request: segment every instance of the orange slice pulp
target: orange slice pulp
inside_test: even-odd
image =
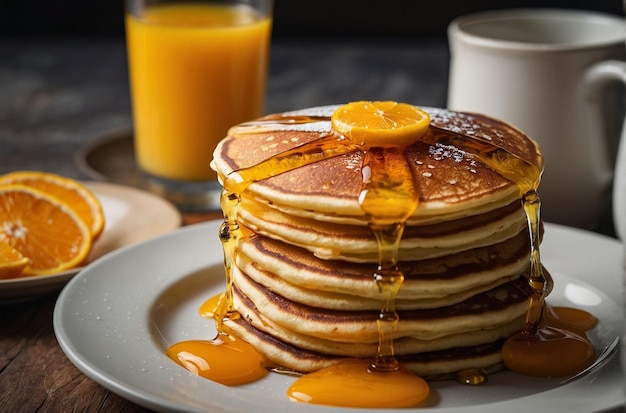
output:
[[[0,242],[0,279],[8,279],[20,277],[25,267],[29,264],[30,260],[22,255],[19,251],[14,248],[9,244],[5,242]]]
[[[69,206],[56,198],[39,190],[23,185],[2,185],[0,189],[0,241],[7,244],[29,259],[29,263],[22,269],[20,276],[52,274],[83,264],[91,248],[92,237],[89,227]]]
[[[58,199],[72,209],[88,226],[93,240],[97,238],[103,230],[105,221],[102,207],[98,199],[83,185],[75,180],[51,173],[38,171],[17,171],[0,176],[0,186],[15,184],[20,184],[37,189]]]
[[[340,107],[332,114],[331,121],[333,130],[358,144],[370,147],[406,146],[416,141],[427,132],[430,124],[430,117],[428,113],[421,109],[412,105],[390,101],[359,101],[349,103]]]

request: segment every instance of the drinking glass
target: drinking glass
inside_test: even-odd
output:
[[[218,210],[220,186],[215,173],[210,167],[213,150],[231,126],[261,116],[264,110],[272,20],[272,0],[126,0],[126,33],[133,116],[133,128],[136,162],[146,187],[170,200],[182,210],[195,211]]]

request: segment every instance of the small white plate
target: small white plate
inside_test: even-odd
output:
[[[53,316],[54,328],[61,347],[68,357],[83,373],[118,395],[151,409],[162,411],[263,413],[286,412],[302,413],[347,412],[397,413],[398,410],[343,409],[290,402],[285,392],[293,378],[273,373],[258,382],[238,387],[226,387],[189,373],[169,359],[163,352],[174,342],[191,339],[212,339],[215,333],[214,322],[198,316],[198,308],[206,300],[224,289],[223,260],[222,248],[217,236],[219,221],[187,227],[147,242],[117,251],[95,262],[70,281],[59,297]],[[624,318],[621,304],[621,244],[612,239],[583,231],[547,224],[542,251],[543,261],[555,279],[555,288],[549,298],[549,303],[587,309],[601,320],[591,332],[590,337],[599,352],[619,335]],[[486,384],[479,386],[464,386],[452,381],[432,383],[434,397],[429,400],[428,410],[449,413],[553,410],[556,399],[560,411],[597,411],[621,406],[624,402],[624,377],[616,357],[583,378],[564,384],[560,380],[523,377],[507,370],[491,376]],[[401,409],[402,413],[424,409]]]
[[[103,182],[89,181],[84,183],[101,202],[105,217],[105,229],[93,245],[92,250],[87,260],[87,264],[113,250],[149,239],[180,227],[182,221],[180,213],[173,205],[162,198],[142,190],[126,186]],[[82,267],[50,275],[25,277],[5,280],[0,280],[0,304],[10,303],[35,298],[44,294],[59,290],[84,267]]]

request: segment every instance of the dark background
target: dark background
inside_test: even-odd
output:
[[[303,36],[312,37],[339,36],[393,36],[412,37],[417,36],[444,37],[447,24],[457,16],[483,10],[522,7],[538,7],[571,8],[601,11],[624,16],[622,0],[417,0],[275,0],[274,15],[274,36],[278,38]],[[123,0],[0,0],[0,39],[17,36],[122,36],[124,32],[123,19]]]

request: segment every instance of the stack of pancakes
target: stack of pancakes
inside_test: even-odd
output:
[[[398,253],[398,266],[405,278],[395,301],[399,319],[393,345],[397,359],[420,375],[431,378],[444,377],[469,368],[488,371],[499,367],[501,341],[522,328],[528,305],[529,236],[518,186],[479,162],[475,157],[453,146],[437,142],[440,135],[467,135],[499,146],[533,164],[542,166],[542,156],[536,144],[520,131],[507,124],[485,116],[424,107],[432,119],[426,138],[406,147],[404,152],[419,198],[419,206],[407,223]],[[373,275],[378,265],[378,245],[357,200],[363,184],[362,169],[363,151],[355,150],[254,182],[243,192],[237,218],[243,230],[232,275],[234,307],[243,316],[228,321],[226,326],[284,369],[309,373],[347,357],[372,358],[377,355],[378,337],[377,323],[382,301]],[[328,136],[331,130],[330,117],[336,107],[328,106],[269,116],[233,127],[216,149],[212,165],[222,180],[231,172],[257,164],[284,151]]]

